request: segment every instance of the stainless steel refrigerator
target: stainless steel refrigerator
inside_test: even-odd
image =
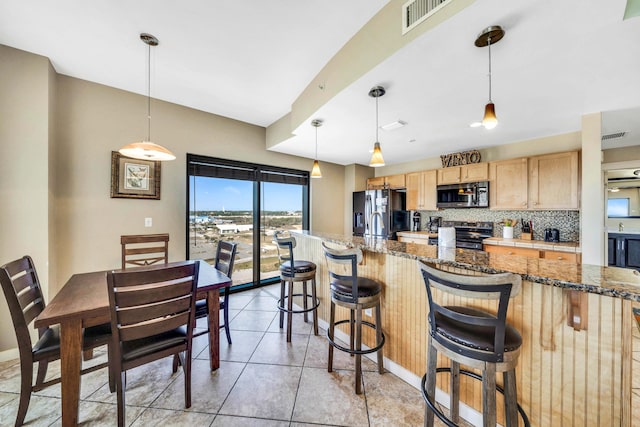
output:
[[[410,231],[411,223],[410,212],[406,210],[406,192],[387,189],[383,190],[369,190],[353,193],[353,232],[354,236],[364,236],[397,240],[396,231]]]

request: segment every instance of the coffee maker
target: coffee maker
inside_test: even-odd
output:
[[[421,225],[421,216],[420,212],[416,211],[414,211],[412,215],[412,231],[420,231]]]
[[[436,216],[431,216],[429,217],[428,226],[428,230],[431,232],[438,232],[438,228],[442,225],[441,224],[442,217]]]

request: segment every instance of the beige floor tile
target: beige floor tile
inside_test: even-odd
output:
[[[177,410],[182,410],[216,414],[220,408],[245,367],[245,363],[223,362],[218,370],[211,372],[209,366],[209,362],[204,360],[192,360],[192,407],[185,410],[184,401],[184,374],[178,378],[152,403],[150,407]]]
[[[245,330],[263,332],[267,330],[276,316],[275,312],[242,310],[230,323],[230,330]],[[233,332],[232,334],[232,340],[233,338]]]
[[[264,296],[258,295],[251,300],[244,308],[244,310],[272,311],[278,311],[277,304],[277,300],[269,295]]]
[[[325,369],[309,368],[304,367],[293,414],[292,421],[307,423],[318,423],[343,426],[368,426],[367,408],[364,394],[356,395],[354,388],[354,372],[348,371],[335,371],[329,374]]]
[[[131,427],[164,426],[162,427],[183,426],[209,426],[213,421],[216,415],[202,413],[179,411],[151,408],[147,408],[142,413],[133,423]]]
[[[268,365],[248,364],[220,410],[220,414],[227,415],[235,415],[289,421],[292,413],[301,372],[302,368],[298,367]]]
[[[79,424],[83,427],[113,427],[117,426],[117,408],[116,404],[81,401],[79,408]],[[126,425],[130,426],[146,408],[126,405],[125,413]],[[59,427],[62,425],[61,418],[60,418],[50,426],[53,427]]]
[[[125,401],[126,405],[141,406],[148,406],[174,381],[183,374],[181,367],[174,375],[172,371],[172,357],[169,357],[129,370],[126,376]],[[91,395],[86,400],[115,404],[117,401],[116,393],[111,393],[107,383]]]
[[[229,298],[229,308],[232,310],[240,310],[244,309],[246,305],[250,303],[256,295],[254,294],[246,294],[243,292],[241,293],[231,294]]]
[[[19,394],[13,393],[4,392],[0,392],[0,407],[10,402],[15,399],[19,399]]]
[[[364,372],[364,387],[371,426],[388,426],[392,425],[413,426],[423,426],[425,405],[420,391],[390,373],[380,374],[376,372]]]
[[[290,342],[286,342],[286,334],[272,333],[265,333],[256,350],[250,360],[251,363],[257,363],[281,365],[296,366],[302,366],[305,358],[309,336],[305,335],[293,334]]]
[[[293,315],[292,320],[292,334],[312,334],[313,320],[312,314],[309,313],[308,322],[304,322],[303,315],[298,313]],[[268,332],[286,334],[287,329],[287,315],[285,312],[283,323],[283,328],[279,328],[279,311],[274,320],[268,328]]]
[[[289,422],[285,421],[269,420],[265,419],[244,417],[232,416],[218,415],[215,419],[211,427],[289,427]]]
[[[32,427],[49,426],[61,417],[61,399],[42,396],[32,395],[25,419],[25,425]],[[19,399],[15,399],[0,407],[0,426],[9,426],[14,425],[18,409]]]
[[[240,330],[231,330],[231,335],[233,344],[229,345],[227,342],[223,331],[221,336],[219,353],[221,361],[248,362],[265,332],[246,331]],[[196,356],[198,359],[209,360],[209,351],[207,346]]]
[[[314,367],[327,369],[328,359],[328,351],[329,343],[326,336],[326,332],[321,330],[318,336],[310,336],[304,367]],[[355,370],[355,358],[348,353],[338,350],[334,348],[333,370]],[[377,364],[363,355],[362,360],[362,371],[377,371]],[[349,344],[342,343],[345,347]]]

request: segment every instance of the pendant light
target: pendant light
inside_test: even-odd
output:
[[[381,150],[380,143],[378,137],[378,128],[379,130],[378,121],[378,98],[382,96],[386,93],[384,87],[380,86],[375,86],[369,91],[368,96],[376,98],[376,139],[374,145],[373,152],[369,166],[372,167],[380,167],[385,165]]]
[[[150,63],[151,47],[159,45],[158,39],[151,34],[141,33],[140,38],[144,43],[148,45],[148,63],[147,96],[147,118],[148,122],[147,139],[140,142],[134,142],[123,147],[118,152],[124,156],[136,159],[156,161],[166,161],[176,159],[175,155],[167,149],[150,141],[151,114],[150,107],[150,84],[151,74]]]
[[[318,136],[317,138],[318,127],[322,126],[323,121],[319,119],[315,119],[311,121],[311,125],[315,127],[315,155],[312,169],[311,174],[311,178],[322,178],[322,176],[318,160],[317,150],[318,144]]]
[[[488,46],[489,66],[489,100],[485,107],[485,111],[482,124],[486,129],[492,129],[497,126],[498,122],[495,112],[495,106],[491,97],[491,88],[492,90],[491,81],[491,44],[495,44],[502,39],[505,33],[503,29],[499,26],[490,26],[481,32],[478,36],[475,42],[475,46],[480,47]]]

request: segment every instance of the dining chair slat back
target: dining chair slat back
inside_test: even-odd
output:
[[[119,427],[125,425],[125,414],[124,371],[169,356],[174,355],[174,373],[179,363],[183,366],[185,381],[185,408],[191,407],[191,351],[197,286],[199,267],[199,261],[188,261],[168,267],[157,267],[108,272],[107,279],[113,336],[113,357],[111,361],[113,371],[116,375],[116,385]]]
[[[163,263],[168,264],[168,250],[169,234],[162,234],[136,235],[121,235],[122,255],[122,269],[134,266],[145,266]]]
[[[60,335],[58,326],[38,328],[38,340],[34,345],[31,339],[29,326],[33,321],[45,308],[45,304],[40,284],[33,260],[30,256],[24,256],[0,267],[0,281],[10,312],[18,345],[21,375],[20,396],[16,418],[15,425],[19,426],[23,424],[29,405],[31,394],[62,381],[59,377],[45,381],[49,362],[60,359]],[[109,328],[95,327],[84,329],[83,342],[83,349],[87,350],[109,343],[110,335]],[[81,371],[82,374],[106,367],[108,363],[102,363]],[[33,383],[33,363],[38,363],[38,368],[35,385]]]
[[[232,276],[237,249],[237,243],[221,240],[218,244],[216,253],[215,268],[231,278]],[[229,322],[229,305],[230,289],[231,285],[224,287],[224,298],[220,298],[220,308],[223,312],[224,323],[219,325],[220,329],[224,328],[225,330],[228,344],[232,344]],[[206,300],[201,300],[196,302],[196,319],[203,318],[208,316],[208,306]],[[208,333],[208,329],[194,333],[195,337]]]

